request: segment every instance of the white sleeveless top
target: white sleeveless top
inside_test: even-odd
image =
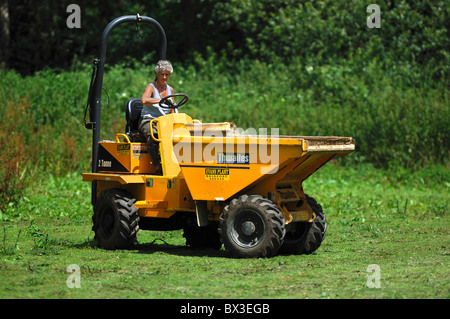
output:
[[[158,103],[149,106],[148,105],[144,105],[142,110],[141,113],[141,117],[154,119],[159,117],[160,116],[166,115],[170,113],[171,109],[169,108],[161,108]],[[158,99],[162,99],[162,98],[159,92],[153,83],[149,84],[152,85],[154,89],[154,95],[153,97]],[[169,95],[171,95],[173,91],[171,87],[167,84],[168,94]],[[178,109],[176,107],[173,112],[178,113]]]

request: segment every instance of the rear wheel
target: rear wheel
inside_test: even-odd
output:
[[[139,220],[138,211],[134,205],[136,201],[130,193],[120,189],[109,189],[102,192],[98,198],[94,207],[93,224],[92,230],[95,232],[95,238],[101,248],[108,249],[125,249],[130,247],[136,240],[137,232],[139,228],[138,224]]]
[[[316,216],[313,222],[295,222],[288,225],[285,239],[283,245],[280,249],[280,253],[293,254],[310,254],[319,248],[325,238],[326,228],[327,228],[326,217],[322,209],[321,205],[317,203],[315,199],[307,195],[306,196],[307,201]]]
[[[285,234],[285,223],[281,212],[275,204],[268,199],[258,195],[243,195],[238,198],[233,199],[225,208],[220,218],[219,231],[221,238],[226,250],[236,257],[249,257],[253,258],[264,257],[270,257],[276,254],[283,242]]]

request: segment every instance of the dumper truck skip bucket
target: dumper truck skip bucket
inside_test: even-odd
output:
[[[306,206],[302,209],[289,210],[283,203],[298,202],[307,197],[303,194],[301,183],[319,168],[334,157],[346,155],[354,150],[354,142],[353,138],[331,137],[273,136],[261,135],[250,135],[240,134],[232,123],[204,124],[178,124],[173,132],[173,140],[172,157],[175,156],[192,198],[197,201],[225,201],[243,194],[258,194],[273,200],[282,208],[284,220],[288,223],[295,221],[309,221],[313,219],[312,211]]]

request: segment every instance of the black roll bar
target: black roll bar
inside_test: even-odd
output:
[[[96,72],[95,78],[91,84],[88,102],[90,108],[89,113],[90,122],[85,124],[86,128],[93,130],[92,147],[92,171],[93,173],[97,172],[98,153],[98,149],[100,137],[101,111],[101,100],[104,70],[106,55],[107,42],[109,34],[114,28],[123,23],[132,22],[137,24],[140,23],[146,23],[151,25],[159,34],[159,59],[164,60],[166,56],[167,45],[167,41],[165,32],[161,25],[154,19],[146,16],[141,16],[139,14],[135,15],[122,16],[113,20],[107,25],[102,34],[101,39],[99,53],[99,58],[94,61],[94,68]],[[96,182],[92,182],[92,203],[95,204],[96,192]]]

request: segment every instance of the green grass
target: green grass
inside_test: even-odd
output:
[[[160,232],[140,231],[138,235],[139,244],[132,250],[105,251],[96,247],[91,229],[90,187],[88,183],[82,183],[80,174],[70,174],[62,178],[45,178],[26,190],[24,199],[17,204],[11,204],[0,216],[0,298],[208,298],[270,298],[293,299],[318,298],[450,298],[450,286],[448,260],[450,252],[448,204],[449,172],[446,167],[427,167],[412,174],[407,170],[394,171],[378,170],[366,165],[351,167],[328,164],[304,183],[304,190],[319,201],[327,214],[328,226],[326,240],[313,255],[279,256],[269,259],[231,259],[224,251],[192,250],[185,247],[182,231]],[[80,267],[81,288],[68,288],[66,282],[69,275],[65,268],[73,263]],[[380,266],[381,288],[367,288],[367,267],[372,264]]]

